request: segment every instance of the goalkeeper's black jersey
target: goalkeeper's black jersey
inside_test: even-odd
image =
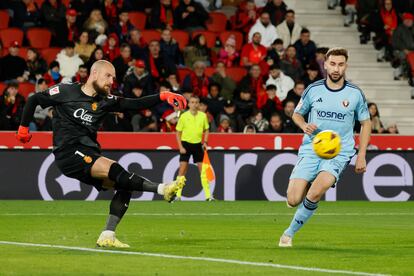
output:
[[[97,132],[105,116],[109,112],[120,112],[128,110],[136,110],[142,108],[147,108],[160,102],[158,94],[137,99],[128,99],[111,95],[103,96],[99,95],[92,97],[85,94],[81,89],[82,85],[77,82],[72,84],[59,84],[50,88],[45,91],[36,93],[29,98],[23,113],[22,125],[27,126],[32,119],[36,105],[40,105],[43,109],[49,106],[54,106],[52,125],[53,125],[53,140],[54,150],[58,150],[68,145],[79,144],[99,149],[100,145],[97,141]]]

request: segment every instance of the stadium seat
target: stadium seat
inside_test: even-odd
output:
[[[40,9],[42,5],[45,0],[34,0],[34,1],[38,6]]]
[[[3,93],[3,92],[7,86],[7,84],[3,82],[0,82],[0,95],[4,94]]]
[[[26,47],[20,47],[19,49],[19,53],[18,55],[24,59],[26,60],[27,58],[27,54],[28,48]]]
[[[179,45],[180,50],[182,50],[188,45],[189,41],[189,36],[188,32],[187,32],[180,30],[173,30],[171,33],[172,37],[176,40]]]
[[[221,40],[222,45],[224,45],[229,36],[233,34],[235,36],[236,42],[236,50],[239,51],[242,49],[243,43],[243,35],[241,32],[237,31],[224,31],[219,34],[220,42]]]
[[[33,83],[27,82],[22,82],[24,83],[20,83],[18,89],[19,93],[27,99],[28,95],[33,92],[35,92],[35,85]]]
[[[211,48],[215,47],[216,40],[217,38],[216,33],[209,31],[194,31],[192,34],[192,39],[194,39],[194,37],[200,34],[202,34],[206,37],[207,45],[210,49]]]
[[[128,13],[130,23],[140,30],[144,30],[146,25],[146,21],[147,17],[145,13],[136,11],[134,11]]]
[[[4,29],[8,28],[9,20],[10,19],[9,16],[8,12],[5,10],[0,10],[0,29]]]
[[[18,41],[20,45],[22,45],[24,34],[22,30],[17,28],[7,28],[9,29],[4,29],[0,30],[0,39],[4,48],[8,48],[10,44],[14,41]]]
[[[46,61],[48,65],[54,60],[55,60],[57,55],[61,50],[61,48],[51,47],[53,48],[47,48],[43,49],[40,51],[41,55]]]
[[[224,13],[218,12],[210,12],[209,14],[209,18],[206,23],[207,30],[218,33],[222,32],[226,30],[227,21],[227,17]]]
[[[31,47],[43,49],[41,48],[48,48],[50,45],[52,33],[47,29],[45,28],[32,28],[28,30],[27,29],[26,35],[28,40]]]
[[[205,75],[209,77],[211,77],[216,71],[214,67],[207,67],[205,70]]]
[[[140,32],[145,42],[149,44],[152,40],[156,40],[159,41],[161,37],[161,33],[159,31],[153,30],[144,30]]]
[[[243,67],[228,67],[230,68],[226,68],[226,70],[227,76],[234,80],[234,81],[238,83],[247,73],[247,70]]]
[[[178,68],[177,71],[177,75],[179,83],[182,85],[183,82],[185,77],[190,73],[192,72],[192,70],[188,68]]]

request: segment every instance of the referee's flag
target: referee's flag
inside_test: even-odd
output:
[[[201,174],[204,175],[205,173],[205,176],[209,182],[211,182],[215,180],[215,176],[210,160],[208,155],[207,150],[204,150],[204,155],[202,165],[202,170]]]

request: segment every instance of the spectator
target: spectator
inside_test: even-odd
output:
[[[295,12],[292,10],[286,10],[285,20],[276,27],[279,37],[283,40],[285,48],[297,41],[300,37],[300,35],[302,28],[299,24],[295,23]]]
[[[266,5],[263,10],[264,12],[268,12],[272,23],[275,26],[279,25],[285,18],[285,17],[287,10],[287,6],[284,2],[283,0],[270,0]]]
[[[273,113],[283,110],[282,102],[280,100],[277,96],[277,88],[275,85],[271,84],[266,86],[266,93],[264,93],[258,98],[258,102],[257,107],[263,111],[263,116],[267,119],[269,119]]]
[[[174,20],[174,9],[171,0],[159,0],[161,1],[156,1],[156,5],[152,10],[151,8],[151,13],[149,19],[149,27],[153,29],[164,30],[166,29],[171,30],[173,29],[175,23]]]
[[[132,53],[132,57],[135,59],[143,59],[145,58],[147,45],[141,35],[141,32],[137,29],[132,29],[130,32],[130,39],[129,44],[131,48]]]
[[[259,17],[259,14],[257,10],[255,5],[254,0],[247,0],[247,1],[240,3],[235,15],[230,18],[230,23],[232,27],[232,30],[239,31],[243,33],[248,33],[251,28],[255,23]]]
[[[178,65],[183,64],[183,60],[178,43],[177,42],[173,37],[172,39],[171,31],[168,29],[164,29],[161,34],[160,46],[161,52],[162,52],[172,60],[173,60],[176,65]]]
[[[160,131],[161,132],[174,132],[176,131],[176,127],[178,120],[178,113],[171,109],[167,109],[163,114],[161,118]]]
[[[402,17],[403,17],[403,23],[398,26],[393,33],[392,38],[392,47],[396,50],[394,54],[399,60],[400,65],[394,70],[394,79],[397,80],[403,75],[403,73],[407,74],[408,66],[406,60],[406,55],[410,53],[410,52],[414,50],[414,35],[413,24],[414,16],[410,13],[404,13]]]
[[[200,61],[205,62],[206,66],[210,66],[211,63],[210,58],[211,54],[211,50],[208,48],[205,36],[201,34],[197,35],[196,35],[192,41],[191,45],[187,46],[184,50],[184,62],[187,67],[192,67],[192,66],[196,61]]]
[[[0,130],[17,130],[19,125],[20,125],[21,119],[22,114],[25,101],[24,97],[18,93],[18,86],[19,86],[17,82],[10,82],[6,87],[0,97]]]
[[[326,69],[324,68],[325,56],[329,48],[325,47],[321,47],[316,49],[315,59],[315,63],[318,65],[319,69],[319,74],[323,77],[321,78],[326,78],[327,76]]]
[[[280,64],[281,69],[286,75],[290,77],[294,80],[301,80],[304,75],[304,71],[301,63],[296,57],[296,49],[293,45],[289,45],[285,51],[285,55]]]
[[[223,116],[224,115],[229,118],[230,128],[231,128],[231,132],[241,132],[244,128],[245,123],[244,122],[241,116],[241,115],[236,112],[236,107],[233,100],[228,100],[224,102],[224,108],[223,112],[219,115],[219,119],[220,125],[222,125],[221,123]]]
[[[283,101],[286,97],[288,93],[294,86],[294,81],[290,77],[285,75],[281,70],[279,65],[272,65],[269,70],[269,74],[268,78],[266,82],[266,86],[270,85],[271,84],[275,85],[277,89],[275,90],[277,91],[276,95],[280,101]]]
[[[101,47],[97,46],[95,49],[92,53],[86,64],[88,69],[88,73],[90,70],[90,69],[94,62],[104,59],[104,53]]]
[[[261,44],[266,47],[270,49],[271,45],[274,41],[274,40],[278,38],[278,31],[277,31],[275,26],[271,24],[269,16],[269,13],[265,12],[263,12],[260,16],[260,17],[252,27],[249,32],[249,42],[253,42],[253,37],[255,33],[260,33],[261,35]]]
[[[205,71],[206,67],[205,63],[201,61],[196,61],[194,64],[194,70],[185,77],[183,83],[183,89],[194,92],[192,93],[200,98],[204,98],[207,97],[210,83],[211,83],[211,78],[205,75]]]
[[[285,50],[283,46],[283,40],[282,40],[279,38],[273,42],[271,47],[269,51],[268,49],[267,56],[267,62],[268,62],[270,66],[276,64],[280,64],[280,62],[284,55]],[[271,62],[268,61],[271,60]]]
[[[70,7],[75,10],[76,10],[77,14],[77,18],[76,22],[79,29],[81,29],[85,22],[88,18],[92,11],[99,8],[99,4],[98,0],[71,0]]]
[[[45,79],[44,78],[41,78],[37,79],[35,86],[35,92],[40,92],[44,91],[48,89],[48,85]]]
[[[165,80],[170,74],[176,74],[176,66],[173,61],[166,55],[160,51],[160,43],[154,40],[149,43],[149,52],[146,63],[147,67],[155,82],[161,82]]]
[[[265,7],[268,1],[269,0],[254,0],[255,4],[257,7],[257,8],[261,9]]]
[[[130,122],[124,113],[118,112],[114,112],[112,113],[108,113],[105,117],[102,124],[102,129],[103,131],[122,132],[128,132],[132,131],[132,126]]]
[[[303,68],[306,68],[309,63],[314,61],[317,48],[315,43],[310,38],[310,32],[308,29],[304,28],[301,31],[300,35],[300,39],[295,42],[294,46],[296,50],[298,60],[301,61]]]
[[[357,12],[356,8],[357,2],[357,0],[345,0],[345,12],[344,23],[344,27],[348,27],[352,24],[354,23],[355,17]]]
[[[51,131],[52,129],[53,108],[49,107],[45,108],[43,108],[39,105],[38,105],[35,110],[34,115],[34,121],[32,121],[29,125],[30,132],[31,131]],[[45,79],[41,78],[36,81],[36,85],[35,89],[36,93],[44,91],[48,89],[48,86]],[[30,94],[29,93],[29,98],[32,94],[34,93]]]
[[[245,126],[243,132],[245,134],[254,134],[256,133],[256,129],[254,125],[250,124],[249,124]]]
[[[19,56],[19,50],[20,46],[17,41],[13,41],[10,45],[9,50],[9,54],[1,58],[0,61],[1,74],[0,79],[2,81],[7,81],[16,80],[20,82],[24,81],[24,73],[27,69],[26,61]]]
[[[121,4],[123,8],[128,10],[135,11],[139,11],[147,13],[145,14],[150,14],[156,3],[156,1],[140,0],[121,0],[123,1],[118,0],[118,5]]]
[[[221,61],[219,61],[216,65],[216,71],[212,76],[212,81],[217,84],[221,87],[220,94],[224,99],[229,100],[233,99],[233,95],[235,90],[237,86],[235,81],[227,75],[226,70],[225,64]]]
[[[318,65],[314,63],[311,63],[307,68],[305,77],[303,78],[303,82],[304,82],[306,87],[312,83],[321,79],[322,79],[322,76],[320,74]]]
[[[252,92],[252,98],[257,99],[260,95],[264,93],[265,87],[265,82],[262,75],[261,74],[261,70],[259,66],[257,65],[252,65],[249,71],[249,74],[244,77],[243,78],[240,82],[236,91],[237,97],[241,90],[246,89],[247,89]]]
[[[45,60],[40,56],[37,50],[33,48],[29,48],[27,52],[27,59],[26,64],[28,72],[28,80],[34,82],[38,79],[42,77],[47,71],[47,64]]]
[[[390,123],[387,128],[384,132],[384,133],[389,134],[399,134],[399,131],[397,127],[396,123],[392,122],[394,123]]]
[[[292,101],[295,103],[295,107],[299,102],[305,89],[305,85],[303,81],[296,81],[295,84],[294,88],[289,91],[287,95],[287,96],[283,102],[284,105],[287,101]]]
[[[113,30],[117,35],[119,37],[120,43],[127,43],[129,40],[129,35],[131,30],[135,27],[130,23],[129,18],[128,12],[125,10],[121,10],[118,17],[119,18],[118,22],[114,25]]]
[[[102,47],[105,56],[108,60],[112,62],[114,59],[120,55],[119,41],[118,37],[115,33],[111,33],[108,39],[103,46],[103,49]]]
[[[127,73],[124,80],[123,85],[124,83],[123,92],[125,97],[135,98],[143,96],[151,95],[156,93],[152,77],[146,69],[145,61],[141,60],[136,60],[135,65],[131,71]],[[135,88],[141,89],[141,94],[137,95],[134,91]]]
[[[221,114],[219,120],[219,125],[217,129],[217,132],[222,133],[232,133],[233,131],[231,127],[231,124],[230,119],[227,115]]]
[[[94,9],[90,14],[88,19],[85,22],[83,26],[84,29],[91,33],[92,38],[95,39],[99,34],[103,34],[107,31],[108,26],[107,22],[103,19],[101,11],[98,9]],[[99,44],[101,43],[96,43]]]
[[[214,117],[211,113],[208,108],[207,99],[200,99],[199,110],[202,112],[206,113],[210,128],[209,127],[210,132],[215,132],[217,129],[217,125],[215,121]]]
[[[131,50],[129,45],[125,43],[121,45],[120,50],[120,55],[113,60],[113,64],[115,68],[116,76],[116,78],[118,85],[121,85],[127,72],[130,67],[134,66],[135,62],[135,61],[131,56]]]
[[[78,39],[79,33],[78,28],[76,24],[77,14],[76,10],[72,9],[68,9],[66,12],[66,16],[65,21],[56,26],[56,32],[55,36],[56,38],[57,39],[53,40],[54,44],[60,47],[64,47],[69,41],[74,42]]]
[[[62,4],[61,0],[45,0],[42,5],[41,7],[41,11],[42,17],[44,21],[44,25],[48,27],[51,31],[54,36],[58,35],[58,31],[57,26],[64,24],[65,20],[66,9],[65,5]]]
[[[158,126],[157,121],[155,117],[149,109],[145,110],[144,109],[143,115],[140,119],[139,122],[139,126],[138,130],[134,130],[134,131],[147,132],[157,132],[158,130]]]
[[[257,109],[255,109],[252,115],[251,119],[251,123],[254,125],[258,132],[263,132],[268,129],[269,123],[267,119],[265,117],[264,119],[263,113],[261,110]]]
[[[181,0],[180,3],[174,12],[174,25],[179,29],[186,30],[191,32],[196,30],[205,29],[205,24],[209,17],[207,11],[203,8],[201,4],[198,3],[193,0]]]
[[[224,45],[225,46],[221,48],[218,53],[218,60],[223,62],[224,63],[226,67],[233,67],[238,65],[240,61],[239,57],[239,53],[236,50],[236,40],[234,35],[233,34],[229,36]]]
[[[60,67],[59,62],[56,61],[52,61],[49,66],[49,69],[43,77],[45,80],[49,87],[57,84],[61,82],[62,81],[62,77],[59,72],[60,72]]]
[[[372,133],[383,133],[385,130],[382,122],[381,121],[380,116],[377,105],[374,103],[369,103],[368,105],[368,109],[370,114],[372,130]]]
[[[214,11],[221,8],[222,6],[222,0],[195,0],[195,2],[200,3],[206,11]]]
[[[242,89],[240,93],[240,94],[239,98],[235,100],[236,109],[237,111],[241,116],[244,122],[247,122],[249,117],[251,116],[256,105],[255,101],[252,98],[251,92],[247,89]]]
[[[180,83],[178,82],[177,75],[175,73],[171,73],[166,80],[169,84],[171,86],[171,90],[176,93],[179,93],[181,88]]]
[[[269,123],[268,129],[264,131],[267,133],[283,133],[283,121],[281,115],[278,113],[273,113],[270,118]]]
[[[72,77],[74,77],[75,76],[77,71],[78,71],[79,65],[83,64],[83,62],[77,54],[75,54],[74,50],[74,46],[75,46],[73,42],[68,42],[68,43],[65,48],[61,50],[61,51],[57,56],[57,62],[59,62],[60,66],[60,73],[63,77],[62,81],[66,82],[71,81]]]
[[[240,64],[242,66],[249,66],[256,65],[260,63],[265,59],[267,52],[266,47],[264,47],[261,43],[261,35],[259,32],[255,32],[257,33],[254,33],[252,38],[252,42],[249,43],[244,45],[242,49]]]
[[[221,98],[220,91],[220,87],[219,85],[215,83],[211,83],[209,87],[209,93],[207,97],[208,98],[203,98],[207,104],[208,108],[211,113],[213,117],[217,118],[218,114],[222,113],[224,109],[223,110],[224,106],[223,107],[224,100],[222,96]]]
[[[37,3],[33,0],[24,0],[20,1],[14,1],[13,10],[14,15],[13,18],[13,25],[24,30],[31,27],[35,27],[41,25],[41,13],[40,8]]]
[[[295,108],[295,102],[291,100],[289,100],[284,102],[283,107],[282,119],[283,121],[283,132],[286,133],[298,133],[299,129],[294,122],[292,118]]]
[[[73,76],[72,81],[73,83],[78,82],[83,84],[86,83],[86,82],[88,78],[88,69],[86,65],[84,64],[80,65],[79,66],[78,71],[74,77]]]
[[[89,43],[89,33],[85,31],[84,31],[80,34],[79,38],[79,42],[75,43],[75,53],[79,55],[79,57],[84,61],[82,62],[86,63],[95,49],[97,45]]]
[[[116,23],[117,19],[117,15],[118,11],[117,12],[117,7],[113,0],[104,0],[102,4],[101,11],[103,17],[108,23],[109,26],[114,26]]]

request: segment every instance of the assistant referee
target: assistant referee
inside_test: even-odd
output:
[[[194,163],[197,163],[200,175],[202,185],[205,195],[206,201],[210,201],[214,200],[211,195],[208,181],[205,175],[201,174],[202,168],[202,163],[204,155],[204,150],[207,146],[209,130],[209,125],[207,116],[205,113],[198,110],[200,100],[198,96],[192,95],[189,101],[189,110],[182,114],[180,117],[176,128],[177,132],[177,141],[180,153],[180,165],[177,180],[181,178],[183,179],[180,181],[185,181],[185,176],[188,170],[188,165],[190,157],[192,155]],[[181,196],[182,190],[178,190],[176,200],[180,200]],[[204,143],[203,140],[203,135],[204,137]]]

